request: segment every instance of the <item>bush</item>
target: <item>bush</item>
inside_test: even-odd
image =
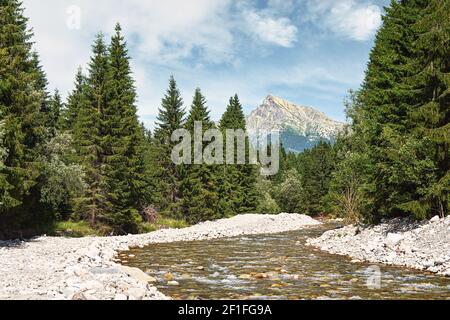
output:
[[[158,217],[156,221],[153,223],[148,223],[150,222],[140,224],[139,228],[139,232],[142,233],[147,233],[155,231],[162,229],[180,229],[184,228],[189,227],[189,225],[186,221],[182,220]]]
[[[63,221],[61,222],[56,222],[53,226],[52,230],[50,231],[50,235],[55,236],[73,237],[76,238],[88,236],[98,236],[104,234],[99,230],[92,228],[88,222],[84,221]]]

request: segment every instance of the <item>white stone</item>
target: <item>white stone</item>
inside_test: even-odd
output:
[[[396,233],[389,233],[386,238],[385,242],[388,247],[392,248],[399,244],[399,242],[403,240],[404,238],[404,236],[400,234]]]
[[[119,293],[114,296],[114,300],[128,300],[128,297],[125,295],[121,293]]]
[[[437,216],[434,216],[431,220],[430,218],[430,223],[435,223],[440,221],[440,217],[436,215]]]
[[[136,300],[142,300],[145,296],[147,291],[141,288],[130,288],[128,291],[128,293],[129,297],[133,297]]]

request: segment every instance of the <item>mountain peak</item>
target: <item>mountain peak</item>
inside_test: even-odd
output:
[[[344,124],[331,119],[325,114],[313,108],[294,104],[282,98],[269,94],[258,108],[251,113],[247,119],[247,127],[250,135],[254,135],[258,132],[267,131],[265,132],[276,131],[280,131],[282,142],[290,151],[300,152],[315,145],[320,141],[334,142],[337,136],[344,129]]]

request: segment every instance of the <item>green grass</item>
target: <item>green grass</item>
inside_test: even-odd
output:
[[[189,227],[189,225],[186,221],[174,219],[166,218],[159,217],[155,223],[144,223],[140,225],[140,232],[143,233],[147,233],[155,231],[162,229],[180,229],[184,228]]]
[[[101,235],[101,232],[92,228],[88,222],[82,221],[76,221],[78,222],[70,221],[62,221],[60,222],[56,222],[53,226],[51,232],[50,230],[50,235],[57,236],[63,236],[76,238],[88,236],[96,236]]]

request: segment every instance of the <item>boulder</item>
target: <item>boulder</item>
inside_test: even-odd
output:
[[[437,216],[434,216],[431,220],[430,218],[430,223],[435,223],[440,221],[440,217],[436,215]]]
[[[151,276],[150,276],[141,270],[140,269],[126,266],[119,266],[120,270],[125,273],[129,276],[139,281],[146,282],[157,282],[157,279]]]
[[[128,295],[130,298],[130,300],[141,300],[145,297],[146,293],[146,290],[141,288],[130,288],[128,291]]]
[[[404,236],[400,234],[396,233],[389,233],[386,238],[385,243],[387,247],[392,248],[393,248],[399,244],[404,238]]]

